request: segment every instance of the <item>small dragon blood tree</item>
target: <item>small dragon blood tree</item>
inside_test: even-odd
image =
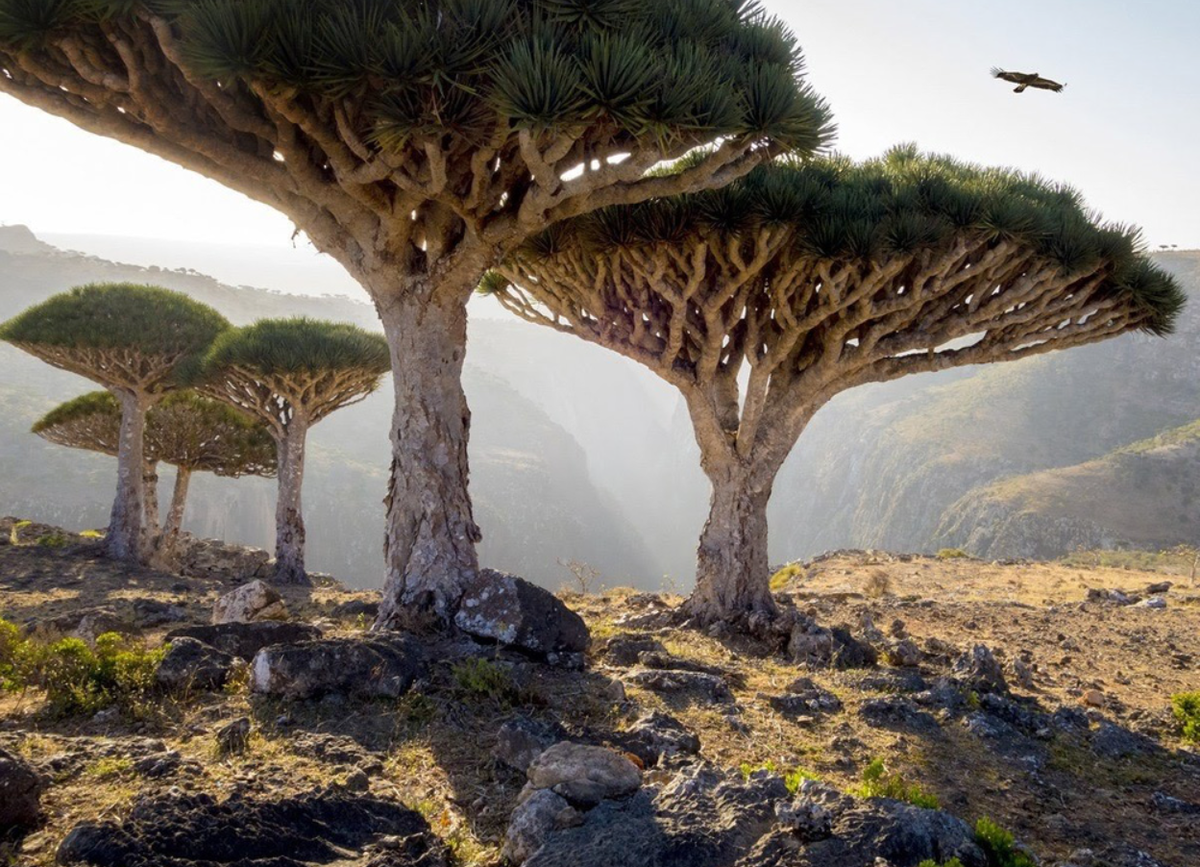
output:
[[[358,402],[374,391],[391,366],[387,340],[352,325],[295,318],[260,321],[247,327],[230,330],[218,338],[203,359],[196,381],[201,392],[230,404],[264,424],[275,442],[278,468],[275,582],[280,583],[308,583],[303,559],[305,534],[301,503],[306,438],[309,429],[332,412]]]
[[[117,283],[82,286],[54,296],[0,325],[0,338],[52,365],[88,378],[104,386],[120,405],[120,428],[115,447],[118,463],[117,491],[106,536],[106,548],[111,557],[145,563],[150,553],[147,536],[143,531],[145,454],[144,437],[147,410],[180,386],[180,372],[194,362],[229,324],[218,312],[179,293],[152,286]]]
[[[1098,223],[1073,191],[1012,171],[983,168],[901,147],[862,165],[838,158],[766,166],[721,190],[609,208],[552,227],[519,247],[480,287],[521,317],[614,350],[639,362],[679,389],[686,402],[712,492],[709,517],[700,539],[696,585],[684,611],[697,621],[769,621],[776,609],[769,587],[766,508],[777,472],[810,419],[833,395],[861,384],[965,365],[1015,360],[1139,331],[1163,336],[1171,330],[1184,298],[1174,280],[1141,255],[1135,230]]]
[[[266,427],[227,404],[189,391],[174,392],[147,412],[145,439],[145,524],[157,527],[157,497],[151,496],[157,481],[157,465],[161,462],[176,467],[176,476],[166,522],[161,531],[153,533],[154,559],[169,563],[181,531],[191,476],[196,472],[208,472],[225,477],[252,475],[268,477],[275,475],[276,457],[275,443]],[[32,427],[34,433],[55,444],[116,456],[121,416],[120,406],[109,392],[99,391],[82,395],[50,411]]]

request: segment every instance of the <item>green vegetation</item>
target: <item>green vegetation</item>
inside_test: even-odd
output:
[[[796,794],[804,780],[821,780],[820,776],[805,768],[798,766],[782,773],[783,779],[789,793]],[[739,765],[739,770],[744,780],[749,780],[751,776],[757,772],[763,771],[775,775],[781,774],[779,767],[774,761],[768,760],[757,765],[752,765],[746,761]]]
[[[1193,743],[1200,744],[1200,691],[1175,694],[1171,700],[1172,709],[1175,719],[1180,723],[1183,740]]]
[[[940,548],[936,555],[937,559],[941,560],[962,559],[971,557],[968,553],[958,548]]]
[[[1017,848],[1012,833],[1004,829],[988,818],[984,817],[978,820],[975,827],[976,842],[984,849],[989,861],[989,867],[1036,867],[1036,862],[1028,855]]]
[[[940,800],[934,794],[924,791],[919,784],[906,782],[900,773],[889,774],[883,758],[875,758],[864,770],[861,776],[862,784],[851,793],[864,798],[889,798],[902,801],[926,809],[938,809]]]
[[[98,636],[94,649],[78,638],[63,638],[50,643],[22,636],[15,625],[0,619],[0,684],[7,692],[35,688],[44,691],[51,715],[62,717],[93,714],[106,707],[115,706],[128,713],[139,715],[154,689],[154,674],[166,648],[151,650],[116,633],[106,633]]]
[[[248,368],[263,377],[295,375],[325,376],[331,372],[369,370],[378,376],[390,370],[390,357],[386,339],[350,324],[295,317],[297,318],[261,320],[249,326],[229,330],[214,341],[204,357],[199,375],[201,382],[224,375],[233,368]]]
[[[770,589],[774,594],[782,591],[794,580],[804,574],[804,568],[802,564],[798,563],[791,563],[782,567],[771,576],[769,584]]]
[[[957,857],[953,857],[948,860],[940,864],[932,859],[927,859],[921,862],[917,867],[963,867],[961,861]]]
[[[471,694],[504,701],[511,699],[517,692],[508,671],[490,660],[479,657],[471,657],[454,664],[451,670],[452,676],[459,688]]]

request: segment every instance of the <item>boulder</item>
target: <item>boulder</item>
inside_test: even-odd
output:
[[[562,828],[575,826],[582,821],[582,816],[567,800],[548,789],[542,789],[535,792],[517,806],[510,819],[501,856],[511,864],[521,864],[537,851],[550,833]]]
[[[699,700],[711,704],[731,703],[735,699],[726,681],[721,676],[699,672],[653,669],[633,671],[626,678],[627,682],[659,694],[693,700]]]
[[[31,827],[37,823],[40,813],[40,798],[45,786],[45,781],[35,770],[22,759],[0,747],[0,837],[6,829]]]
[[[878,653],[866,642],[855,639],[845,627],[827,628],[819,625],[811,617],[799,616],[789,637],[788,652],[794,661],[816,668],[832,667],[841,669],[870,667],[876,664]]]
[[[497,741],[493,751],[493,756],[504,765],[524,773],[532,762],[545,750],[554,744],[566,738],[566,732],[559,725],[521,717],[502,724],[497,733]]]
[[[378,600],[352,599],[337,605],[330,611],[330,616],[340,619],[352,619],[361,618],[368,624],[373,623],[378,615],[380,604]]]
[[[473,583],[468,586],[455,616],[455,624],[466,633],[534,654],[552,663],[573,667],[582,666],[582,654],[588,648],[589,633],[584,620],[549,592],[521,578],[489,569],[482,569]]]
[[[981,692],[1008,692],[1008,686],[1001,665],[989,648],[981,644],[976,644],[968,651],[963,653],[953,664],[954,673],[973,688]]]
[[[184,534],[177,543],[175,554],[177,571],[180,575],[207,580],[230,580],[236,583],[269,577],[271,573],[271,556],[266,550],[227,544],[217,540],[195,538]]]
[[[550,789],[573,804],[592,806],[606,799],[617,798],[631,794],[641,786],[641,772],[635,764],[624,756],[607,748],[568,742],[560,742],[544,751],[528,766],[527,773],[529,782],[526,788],[529,794],[538,789]]]
[[[666,653],[666,647],[658,640],[648,636],[625,633],[613,636],[606,641],[602,651],[607,661],[613,665],[625,667],[637,664],[642,653]]]
[[[772,708],[785,715],[794,716],[807,714],[836,712],[842,708],[842,703],[836,695],[819,687],[811,678],[804,677],[797,679],[788,685],[786,694],[765,697]]]
[[[196,639],[181,636],[171,640],[169,646],[156,671],[155,678],[159,686],[174,691],[193,689],[205,690],[218,689],[225,684],[234,665],[234,657]]]
[[[56,853],[59,864],[83,863],[97,867],[181,867],[260,864],[275,867],[303,867],[310,864],[367,863],[397,867],[447,867],[445,848],[419,814],[396,801],[333,789],[280,798],[234,794],[221,803],[209,794],[192,794],[173,788],[163,793],[139,797],[125,821],[90,821],[79,824],[67,834]],[[370,856],[380,849],[388,855],[377,860]]]
[[[251,665],[251,687],[254,692],[294,700],[311,698],[329,693],[367,698],[382,697],[394,698],[403,695],[417,678],[425,674],[424,655],[419,644],[405,635],[372,635],[353,639],[323,639],[292,644],[267,646],[257,653]]]
[[[256,622],[236,622],[182,627],[169,632],[166,640],[170,641],[180,637],[194,638],[228,654],[250,661],[262,648],[272,645],[295,643],[320,639],[323,634],[319,628],[306,624],[268,620]]]
[[[213,616],[213,624],[220,624],[261,620],[281,620],[287,618],[287,609],[279,593],[262,580],[255,580],[242,585],[218,598],[214,605]]]
[[[621,744],[648,766],[658,765],[665,759],[681,755],[697,755],[701,747],[700,738],[674,717],[657,711],[652,711],[640,717],[621,737]]]

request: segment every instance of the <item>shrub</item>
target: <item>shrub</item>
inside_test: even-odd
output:
[[[1013,834],[984,816],[978,820],[975,827],[975,840],[985,852],[988,858],[989,867],[1036,867],[1034,860],[1028,855],[1016,848]]]
[[[820,776],[804,768],[798,766],[789,771],[783,772],[783,779],[789,793],[795,794],[805,779],[819,780]],[[755,766],[747,762],[740,763],[739,770],[744,780],[749,780],[752,775],[761,771],[765,771],[771,774],[780,774],[780,769],[774,761],[768,760]]]
[[[889,774],[883,758],[875,758],[862,773],[862,785],[853,793],[864,798],[889,798],[906,802],[915,806],[928,809],[937,809],[940,805],[936,795],[926,792],[916,783],[907,783],[900,773]]]
[[[18,626],[0,618],[0,691],[10,690],[19,688],[17,673],[20,659],[28,642],[22,637]]]
[[[452,668],[452,675],[458,686],[469,693],[499,699],[511,698],[515,693],[511,678],[507,671],[489,660],[477,657],[473,657],[454,664]]]
[[[1181,725],[1183,740],[1195,743],[1200,743],[1200,690],[1195,692],[1181,693],[1174,695],[1171,700],[1173,713],[1176,719]]]
[[[934,859],[927,859],[921,862],[917,867],[963,867],[961,862],[957,857],[953,857],[939,865]]]
[[[35,539],[35,545],[41,547],[56,549],[66,547],[69,543],[69,537],[63,533],[56,532],[48,534],[42,535]]]
[[[891,582],[889,577],[884,571],[874,571],[868,576],[864,585],[864,594],[870,598],[880,598],[887,595],[891,592]]]
[[[803,576],[805,572],[803,565],[800,563],[791,563],[782,567],[771,576],[769,585],[772,592],[782,592],[793,580]]]
[[[963,550],[958,548],[943,548],[938,550],[936,555],[938,559],[942,560],[970,558],[969,554]]]

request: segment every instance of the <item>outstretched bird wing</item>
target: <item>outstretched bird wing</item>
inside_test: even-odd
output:
[[[1049,79],[1039,77],[1028,83],[1030,87],[1041,89],[1049,90],[1053,92],[1061,92],[1066,85]]]
[[[1023,83],[1029,78],[1028,74],[1016,72],[1006,71],[994,66],[991,70],[992,76],[998,79],[1014,83]]]

